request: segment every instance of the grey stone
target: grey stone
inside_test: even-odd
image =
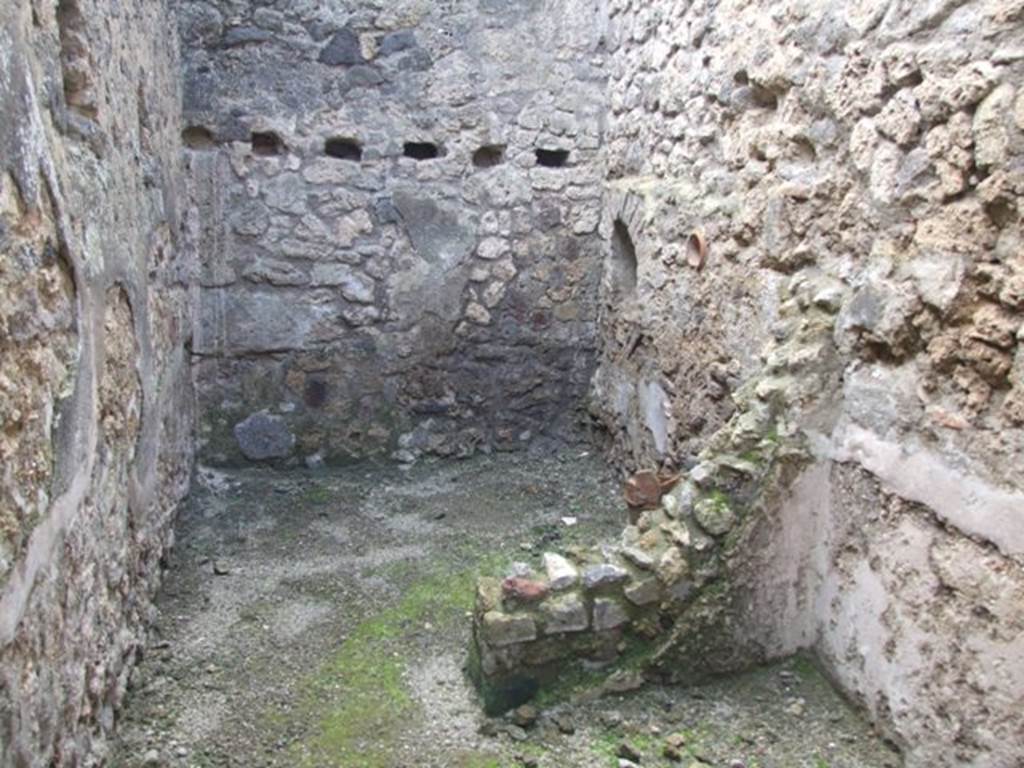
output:
[[[402,30],[385,35],[381,43],[379,49],[380,55],[386,56],[410,49],[417,46],[417,42],[415,34],[412,30]]]
[[[272,39],[272,35],[266,31],[255,27],[247,26],[237,26],[227,29],[223,36],[222,45],[229,48],[242,45],[263,43]]]
[[[626,547],[621,550],[621,556],[637,567],[643,570],[653,570],[655,561],[652,555],[636,547]]]
[[[320,62],[329,66],[346,66],[360,64],[365,61],[358,35],[351,29],[347,27],[335,33],[321,51],[318,58]]]
[[[571,593],[562,596],[549,598],[542,604],[541,609],[544,618],[546,634],[553,634],[582,631],[588,628],[589,622],[586,606],[579,594]]]
[[[278,458],[285,458],[291,454],[295,445],[295,437],[288,428],[286,422],[282,417],[264,412],[260,412],[251,415],[234,426],[234,433],[241,451],[248,459],[256,461]]]
[[[657,602],[660,596],[660,588],[658,579],[652,576],[632,583],[626,586],[624,590],[625,597],[633,604],[639,606],[644,606]]]
[[[629,576],[628,572],[620,566],[608,563],[603,563],[587,567],[583,573],[583,583],[587,590],[595,590],[604,587],[624,582]]]
[[[593,612],[593,626],[596,631],[603,631],[617,628],[628,622],[629,617],[628,613],[622,604],[616,600],[608,598],[599,598],[594,601]]]
[[[732,529],[736,521],[736,516],[728,502],[721,498],[714,497],[702,499],[696,503],[694,510],[694,517],[700,526],[708,533],[714,536],[723,535]]]
[[[547,575],[547,579],[551,589],[555,591],[560,591],[574,586],[579,581],[579,571],[567,559],[560,555],[548,552],[543,555],[543,564]]]

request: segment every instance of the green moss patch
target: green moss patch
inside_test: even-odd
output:
[[[296,765],[347,768],[389,768],[393,763],[391,756],[391,737],[408,729],[410,721],[418,717],[417,707],[404,682],[406,659],[412,656],[402,649],[412,630],[427,623],[443,627],[462,620],[472,605],[475,570],[436,576],[411,586],[399,602],[358,625],[329,660],[301,684],[298,707],[291,719],[296,726],[306,725],[302,735],[292,748]],[[489,763],[468,763],[485,767]]]

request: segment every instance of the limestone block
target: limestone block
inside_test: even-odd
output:
[[[563,596],[549,599],[542,604],[541,609],[545,624],[545,634],[552,634],[583,631],[588,628],[589,622],[586,607],[580,595],[572,592]]]
[[[562,591],[575,585],[579,579],[579,571],[567,559],[558,554],[549,552],[543,555],[543,564],[547,575],[547,579],[551,589],[555,591]]]
[[[535,621],[531,616],[524,614],[509,614],[498,611],[491,611],[484,614],[482,627],[485,641],[489,644],[498,647],[504,647],[520,643],[534,641],[537,637],[537,630]]]

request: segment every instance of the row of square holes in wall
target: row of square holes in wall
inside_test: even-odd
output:
[[[363,150],[359,141],[348,138],[333,137],[325,140],[324,153],[332,158],[357,162],[362,160]],[[281,138],[273,132],[252,132],[250,141],[253,154],[261,156],[273,156],[283,154],[285,147]],[[431,142],[406,142],[403,146],[403,156],[417,160],[430,160],[444,156],[443,148]],[[479,168],[494,167],[504,162],[505,147],[501,145],[484,145],[473,153],[473,165]],[[191,127],[184,130],[182,136],[186,146],[195,150],[213,149],[216,141],[207,129],[200,127]],[[538,165],[546,167],[562,167],[567,164],[570,154],[568,150],[548,149],[536,149],[535,154]]]

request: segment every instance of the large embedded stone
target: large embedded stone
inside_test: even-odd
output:
[[[358,35],[351,29],[346,27],[336,33],[321,51],[318,58],[320,62],[329,66],[349,66],[363,63],[365,60],[362,53],[362,49]]]
[[[703,529],[710,534],[716,536],[723,535],[732,529],[736,521],[735,513],[724,499],[714,497],[703,499],[696,504],[694,510],[694,517]]]
[[[657,578],[653,577],[649,577],[626,586],[624,590],[625,597],[633,604],[639,606],[644,606],[656,602],[660,596],[660,587]]]
[[[642,570],[653,570],[655,563],[654,557],[647,552],[636,547],[627,547],[621,550],[622,556],[631,563]]]
[[[593,590],[623,582],[628,578],[628,573],[623,567],[608,563],[597,564],[586,569],[583,574],[583,582],[586,589]]]
[[[662,556],[657,567],[657,577],[665,586],[669,587],[689,576],[689,564],[679,549],[671,546]]]
[[[535,621],[531,616],[524,614],[508,614],[498,611],[490,611],[483,616],[483,632],[485,641],[489,644],[496,647],[503,647],[520,643],[534,641],[537,637],[537,630]]]
[[[262,411],[251,415],[243,421],[235,425],[234,433],[241,452],[249,459],[255,461],[288,457],[295,447],[295,437],[288,428],[283,418]]]
[[[543,562],[550,588],[554,591],[559,591],[570,588],[576,584],[579,578],[578,570],[564,557],[555,553],[544,553]]]
[[[593,621],[594,629],[598,631],[610,630],[620,627],[628,621],[628,613],[622,604],[614,599],[606,598],[598,598],[594,603],[594,617]]]
[[[553,634],[582,631],[588,628],[589,622],[586,606],[579,594],[571,593],[563,596],[552,598],[546,601],[541,608],[545,623],[545,634]]]

